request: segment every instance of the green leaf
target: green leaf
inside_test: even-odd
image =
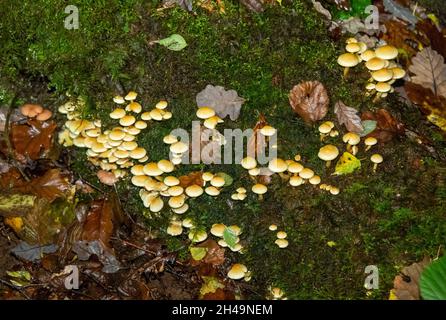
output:
[[[227,244],[230,248],[234,248],[236,246],[237,242],[237,236],[233,231],[233,230],[227,227],[225,227],[225,229],[223,233],[223,239]]]
[[[360,136],[363,137],[367,135],[375,130],[377,125],[377,121],[373,120],[365,120],[361,122],[364,129],[362,133],[360,133]]]
[[[31,274],[27,271],[6,271],[6,273],[9,277],[16,278],[16,280],[21,280],[28,281],[28,283],[31,279]]]
[[[223,172],[219,172],[215,175],[219,176],[223,178],[225,182],[224,187],[226,187],[232,185],[233,181],[233,178],[229,175]]]
[[[28,212],[32,210],[35,204],[36,197],[32,195],[12,194],[10,195],[0,195],[0,214],[2,214],[14,216],[18,216],[22,214],[26,214]]]
[[[338,175],[349,174],[353,172],[357,169],[361,167],[361,163],[360,160],[350,153],[348,152],[344,152],[342,156],[339,159],[336,165],[334,175]]]
[[[352,0],[350,1],[351,5],[351,9],[350,11],[342,10],[335,8],[333,11],[333,15],[334,19],[337,19],[346,20],[352,17],[355,17],[364,18],[368,15],[365,12],[365,8],[373,3],[372,2],[371,0]]]
[[[209,276],[202,276],[203,282],[203,284],[200,290],[200,296],[202,297],[208,293],[215,293],[217,289],[221,289],[225,288],[225,285],[221,283],[219,279],[215,277]]]
[[[156,41],[159,44],[164,46],[168,49],[174,51],[180,51],[185,48],[187,44],[185,40],[181,35],[177,34],[173,34],[167,38]]]
[[[199,261],[203,259],[206,256],[208,249],[204,247],[190,247],[189,249],[191,253],[192,257],[194,260]]]
[[[423,299],[428,300],[446,300],[446,256],[443,257],[436,261],[435,261],[426,268],[421,275],[420,284],[421,295]]]

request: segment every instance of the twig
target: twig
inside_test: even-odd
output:
[[[1,283],[17,291],[25,297],[25,299],[30,300],[31,300],[31,297],[29,296],[24,292],[23,292],[22,288],[16,286],[10,283],[9,282],[2,279],[0,279],[0,283]]]

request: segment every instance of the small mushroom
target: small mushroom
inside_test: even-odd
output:
[[[256,184],[252,186],[252,192],[256,193],[259,197],[259,200],[262,200],[263,198],[263,193],[264,195],[267,191],[267,187],[265,185],[261,184]]]
[[[347,151],[351,152],[355,155],[356,154],[352,151],[352,147],[356,145],[360,142],[360,137],[358,134],[351,132],[347,132],[349,133],[344,134],[343,138],[343,142],[346,143],[347,143]]]
[[[277,226],[276,224],[271,224],[268,229],[271,231],[276,231],[278,227]]]
[[[289,245],[288,240],[284,239],[277,239],[275,242],[276,245],[280,248],[285,248]]]
[[[254,169],[257,165],[257,161],[252,157],[248,156],[242,159],[240,164],[241,164],[243,168],[249,170]]]
[[[338,64],[344,67],[344,78],[346,78],[348,74],[350,68],[355,66],[359,64],[359,59],[355,54],[351,53],[345,53],[340,56],[339,56],[337,60]]]
[[[376,171],[378,164],[382,163],[383,161],[383,157],[379,154],[373,154],[370,159],[374,164],[373,168],[373,172],[377,172]]]
[[[44,109],[41,113],[36,116],[36,120],[41,121],[45,121],[49,120],[52,116],[52,112],[50,110],[46,109]]]
[[[337,147],[333,145],[329,144],[330,145],[326,145],[320,148],[318,155],[319,158],[325,161],[326,161],[326,166],[327,168],[330,167],[331,163],[332,160],[337,159],[335,158],[339,155],[339,151]]]
[[[237,264],[232,265],[232,266],[227,274],[230,279],[237,280],[242,279],[248,271],[247,267],[245,265],[237,263]]]
[[[364,144],[366,145],[365,151],[367,151],[373,146],[377,144],[377,139],[373,137],[368,137],[364,140]]]

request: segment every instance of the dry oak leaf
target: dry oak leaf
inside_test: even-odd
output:
[[[82,236],[82,240],[88,241],[92,241],[99,240],[104,246],[108,247],[109,243],[113,230],[113,206],[112,202],[107,199],[103,200],[95,200],[91,205],[90,210],[87,215],[83,227]]]
[[[348,131],[352,132],[359,133],[363,132],[364,130],[361,119],[358,114],[357,110],[351,107],[346,106],[342,101],[338,101],[335,105],[334,111],[340,124],[344,124]]]
[[[412,64],[409,68],[409,71],[414,74],[411,78],[411,82],[418,84],[433,91],[435,95],[446,97],[446,65],[442,56],[435,51],[428,47],[419,52],[412,60]]]
[[[293,111],[303,118],[304,121],[308,123],[313,123],[324,118],[324,117],[328,111],[329,99],[327,92],[323,84],[317,81],[306,81],[308,82],[303,82],[293,87],[289,94],[289,101]]]
[[[11,128],[11,139],[13,147],[16,153],[23,156],[28,156],[30,159],[35,160],[45,157],[49,151],[52,145],[54,132],[57,126],[54,122],[43,122],[35,120],[28,120],[27,124],[13,124]]]
[[[401,275],[397,275],[394,280],[394,287],[393,291],[397,300],[420,300],[420,295],[419,282],[422,272],[430,263],[429,259],[425,258],[424,260],[418,263],[414,263],[408,267],[404,267],[401,273]]]
[[[198,93],[196,97],[196,102],[198,107],[209,107],[213,109],[218,116],[222,119],[229,115],[230,119],[234,121],[238,119],[242,105],[246,99],[241,98],[235,90],[225,90],[225,87],[219,86],[207,85],[205,89]]]
[[[387,110],[383,109],[379,109],[374,113],[370,111],[364,112],[361,116],[361,120],[372,120],[377,121],[377,125],[375,130],[366,136],[375,137],[379,142],[384,143],[391,141],[395,136],[404,134],[405,130],[404,125],[392,116]]]
[[[179,185],[184,188],[196,184],[194,185],[203,186],[204,184],[204,182],[202,178],[202,172],[198,171],[196,172],[192,172],[187,175],[179,177],[180,183]]]

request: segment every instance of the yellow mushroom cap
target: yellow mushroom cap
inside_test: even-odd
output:
[[[168,106],[168,104],[166,100],[162,100],[158,102],[155,107],[157,109],[163,110],[164,109]]]
[[[194,226],[193,220],[191,218],[187,218],[182,221],[182,225],[186,228],[193,228]]]
[[[210,231],[212,235],[219,237],[222,237],[225,229],[227,227],[223,224],[219,223],[217,224],[213,224]]]
[[[364,53],[367,49],[367,45],[363,42],[358,42],[358,44],[360,47],[360,49],[358,53],[360,54]]]
[[[218,188],[224,186],[225,182],[225,180],[220,176],[215,176],[210,180],[210,184],[213,186]]]
[[[119,123],[122,126],[127,127],[133,125],[135,123],[136,119],[134,116],[130,115],[123,116],[125,117],[120,118]]]
[[[191,229],[188,235],[189,240],[193,241],[194,242],[201,242],[205,240],[206,240],[207,236],[208,236],[206,232],[204,230],[198,229]]]
[[[186,212],[189,208],[189,206],[186,202],[185,204],[182,204],[184,205],[178,208],[172,208],[172,211],[177,214],[182,214]]]
[[[207,119],[211,117],[215,116],[215,110],[209,107],[201,107],[197,109],[196,116],[200,119]]]
[[[248,191],[243,187],[241,187],[236,190],[238,193],[245,193]]]
[[[280,248],[285,248],[289,245],[288,240],[284,239],[277,239],[275,242],[276,245]]]
[[[378,82],[375,86],[375,90],[379,92],[384,93],[391,91],[392,88],[391,85],[385,82]]]
[[[260,133],[265,136],[272,136],[276,133],[276,129],[271,126],[267,125],[265,126],[260,129]]]
[[[137,120],[139,121],[136,121],[134,125],[135,127],[136,128],[140,130],[147,128],[147,123],[141,120]]]
[[[362,60],[367,62],[368,61],[373,58],[377,56],[376,55],[374,51],[372,50],[367,50],[362,53],[361,54],[360,56]]]
[[[124,159],[129,157],[129,152],[125,150],[115,150],[113,154],[116,158],[120,159]]]
[[[142,111],[142,107],[138,102],[132,101],[126,108],[127,111],[131,111],[135,113],[140,113]]]
[[[321,124],[318,129],[320,133],[325,134],[329,133],[331,131],[332,127],[330,125],[325,122]]]
[[[141,114],[141,120],[148,121],[152,119],[150,115],[150,112],[145,112]]]
[[[308,168],[304,168],[303,170],[299,172],[299,176],[303,179],[309,179],[313,177],[314,175],[314,171]]]
[[[333,145],[329,144],[320,148],[318,155],[319,158],[325,161],[329,161],[333,160],[339,155],[339,151],[337,147]]]
[[[115,119],[120,119],[126,115],[126,113],[124,109],[120,108],[116,108],[114,111],[109,114],[110,118]]]
[[[163,159],[158,162],[158,168],[164,172],[167,173],[172,172],[174,170],[174,166],[172,162],[168,160]]]
[[[173,176],[168,176],[166,177],[165,177],[163,182],[168,186],[175,186],[179,184],[180,183],[179,179]]]
[[[163,174],[163,171],[158,167],[157,163],[153,162],[146,164],[143,169],[145,174],[149,176],[158,176]]]
[[[190,197],[197,197],[203,194],[203,188],[200,186],[194,184],[194,185],[189,186],[185,189],[185,193]]]
[[[378,164],[382,163],[383,161],[383,157],[379,154],[373,154],[370,159],[373,163]]]
[[[285,161],[279,158],[275,158],[271,160],[270,159],[268,166],[268,167],[270,171],[278,173],[286,171],[288,167]]]
[[[131,180],[132,184],[138,187],[144,187],[148,179],[148,177],[144,175],[134,175]]]
[[[205,119],[205,121],[203,123],[204,126],[209,129],[214,129],[217,125],[219,123],[219,119],[221,119],[217,116],[212,116],[212,117]]]
[[[130,158],[135,159],[141,159],[145,157],[147,153],[145,149],[141,147],[138,147],[130,151],[129,156]]]
[[[252,192],[253,192],[260,195],[265,194],[267,191],[267,187],[265,185],[261,184],[256,184],[252,186]]]
[[[241,228],[239,226],[235,225],[232,225],[227,228],[229,229],[237,236],[239,236],[242,232]],[[239,241],[238,239],[237,243]]]
[[[383,59],[388,60],[395,59],[398,55],[398,49],[393,46],[389,45],[385,45],[376,49],[375,52],[377,57]]]
[[[360,51],[361,49],[361,45],[360,47],[359,43],[350,43],[348,44],[347,44],[345,48],[347,52],[351,53],[355,53]]]
[[[211,186],[210,186],[205,189],[206,194],[210,195],[211,196],[216,196],[220,194],[220,192],[217,187]]]
[[[393,77],[393,73],[391,70],[384,68],[379,70],[378,70],[371,73],[373,79],[379,82],[383,82],[391,80]]]
[[[125,101],[123,97],[118,95],[114,97],[113,100],[115,103],[119,104],[123,104]]]
[[[162,116],[164,120],[168,120],[168,119],[172,118],[173,115],[172,114],[170,111],[166,111]]]
[[[107,149],[104,144],[96,142],[97,143],[93,143],[91,150],[95,153],[101,153],[106,151]]]
[[[137,93],[133,91],[130,91],[125,97],[124,99],[130,101],[132,101],[136,99],[137,95]]]
[[[172,144],[178,142],[177,136],[176,138],[174,135],[168,134],[170,135],[166,135],[163,139],[163,142],[166,144]]]
[[[151,201],[149,209],[150,211],[155,213],[161,211],[164,206],[164,204],[163,200],[159,197],[158,197]]]
[[[157,121],[161,121],[163,118],[161,112],[162,111],[158,109],[154,109],[150,111],[149,114],[151,118],[152,119]]]
[[[401,68],[397,67],[394,67],[390,69],[392,71],[393,75],[393,79],[403,79],[406,74],[405,70]]]
[[[283,297],[284,293],[285,292],[281,291],[283,290],[277,287],[275,287],[271,289],[271,293],[275,299],[279,299]]]
[[[303,165],[297,162],[294,162],[288,165],[288,171],[291,173],[298,173],[304,168]]]
[[[355,145],[359,143],[360,141],[360,136],[358,134],[351,132],[347,132],[349,133],[344,134],[343,138],[343,142],[351,145]]]
[[[114,141],[122,141],[126,134],[126,133],[120,130],[113,130],[108,134],[108,138]]]
[[[370,59],[366,62],[366,66],[368,70],[374,71],[379,70],[385,67],[386,63],[386,61],[377,57],[375,57]]]
[[[85,133],[86,136],[89,137],[93,137],[91,138],[98,137],[101,135],[101,130],[99,128],[95,128],[95,129],[86,130]]]
[[[291,186],[299,186],[303,184],[303,179],[299,176],[292,176],[291,178],[290,176],[289,182]]]
[[[226,242],[225,243],[224,239],[220,239],[219,241],[218,239],[218,244],[222,247],[227,247],[228,246]]]
[[[214,174],[210,172],[204,172],[202,175],[202,179],[205,181],[211,181],[211,180],[214,176]]]
[[[340,192],[339,188],[332,186],[331,186],[329,190],[332,195],[336,195],[340,193]]]
[[[187,151],[188,150],[188,146],[186,143],[179,141],[170,145],[170,150],[172,153],[181,154]]]
[[[348,44],[353,43],[357,43],[358,41],[358,40],[352,37],[351,37],[347,39],[346,42]]]
[[[124,141],[121,145],[121,147],[125,150],[130,151],[135,150],[138,146],[138,144],[136,142],[132,141]]]
[[[241,160],[241,163],[242,167],[248,170],[255,168],[257,164],[257,162],[253,157],[247,156]]]
[[[232,266],[227,274],[229,278],[235,280],[242,279],[245,275],[248,270],[246,266],[242,264],[238,264],[239,263],[232,265]]]
[[[373,137],[367,137],[364,141],[365,145],[369,146],[373,146],[373,145],[377,144],[377,139]]]
[[[320,176],[316,175],[313,176],[313,177],[309,179],[310,184],[314,185],[318,185],[321,181],[321,180]]]
[[[376,85],[373,83],[369,83],[366,85],[366,89],[369,90],[374,90]]]
[[[166,231],[168,235],[175,236],[181,235],[183,230],[181,225],[175,224],[170,224],[167,229]]]
[[[179,208],[183,206],[185,201],[185,197],[184,194],[180,194],[182,195],[174,196],[173,196],[169,199],[168,204],[171,208]]]
[[[271,231],[276,231],[278,227],[277,226],[276,224],[271,224],[268,229]]]
[[[287,237],[287,233],[283,231],[278,231],[276,235],[278,239],[285,239]]]
[[[144,165],[136,164],[138,165],[134,165],[131,169],[131,173],[136,176],[144,175],[143,166]]]
[[[175,186],[171,186],[167,191],[170,196],[178,196],[182,194],[184,190],[182,186],[177,185]]]
[[[256,176],[260,174],[260,169],[258,168],[254,168],[252,169],[251,169],[248,171],[249,175],[254,176]]]
[[[353,67],[355,66],[360,62],[357,56],[351,53],[345,53],[341,55],[340,55],[337,60],[338,64],[344,67]]]

